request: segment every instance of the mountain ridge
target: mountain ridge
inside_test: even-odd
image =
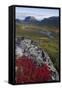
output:
[[[35,24],[43,26],[53,27],[57,27],[58,29],[59,25],[59,16],[54,16],[46,18],[45,17],[42,21],[41,19],[40,21],[35,18],[36,17],[31,16],[27,16],[24,20],[16,19],[16,23],[20,23],[29,24]]]

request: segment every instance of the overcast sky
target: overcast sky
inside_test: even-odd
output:
[[[30,16],[34,16],[36,19],[41,20],[45,18],[47,18],[53,16],[59,16],[59,10],[57,9],[47,9],[43,8],[45,9],[41,8],[42,9],[36,8],[30,8],[20,7],[16,7],[16,19],[22,19],[22,20],[26,18],[24,17]]]

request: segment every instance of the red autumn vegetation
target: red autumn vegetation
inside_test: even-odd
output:
[[[16,83],[25,83],[38,82],[42,82],[47,81],[51,79],[51,71],[49,71],[48,66],[45,64],[41,66],[39,66],[33,63],[33,60],[28,58],[29,57],[24,56],[18,59],[16,59],[16,68],[17,66],[16,75]]]

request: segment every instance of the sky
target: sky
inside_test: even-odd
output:
[[[59,16],[59,9],[52,9],[38,8],[30,8],[20,7],[16,7],[16,19],[20,19],[23,20],[28,16],[34,16],[37,20],[41,20],[45,18],[47,18],[53,16]]]

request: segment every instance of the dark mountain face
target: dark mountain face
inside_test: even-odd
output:
[[[41,22],[40,21],[41,25],[46,25],[50,27],[59,27],[59,17],[49,17],[51,18],[47,18],[43,19]]]
[[[32,16],[29,16],[25,18],[24,22],[29,24],[30,23],[36,24],[38,22],[36,18]]]
[[[29,17],[26,17],[24,21],[36,21],[36,18],[32,16],[27,16]]]

